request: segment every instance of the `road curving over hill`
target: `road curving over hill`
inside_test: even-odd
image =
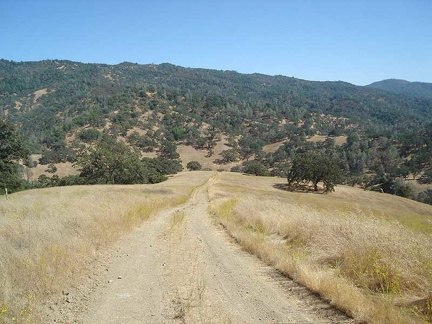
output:
[[[60,300],[53,302],[47,314],[48,322],[65,323],[75,322],[80,323],[352,323],[354,320],[348,318],[309,292],[265,265],[256,258],[242,251],[222,229],[214,225],[208,214],[209,197],[206,190],[217,181],[217,176],[212,176],[204,185],[196,189],[188,202],[179,207],[165,211],[152,218],[141,227],[125,237],[99,261],[98,266],[85,285],[64,293]]]

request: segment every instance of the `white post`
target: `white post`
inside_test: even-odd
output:
[[[8,190],[9,189],[5,188],[5,192],[6,200],[8,199]]]

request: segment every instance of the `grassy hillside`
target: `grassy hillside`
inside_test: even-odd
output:
[[[366,191],[349,187],[338,186],[332,195],[288,192],[277,188],[283,188],[285,184],[273,178],[259,178],[222,173],[218,184],[210,189],[213,216],[245,249],[327,299],[334,305],[350,314],[357,320],[375,323],[419,323],[432,320],[432,256],[430,252],[432,248],[432,206],[385,194]]]
[[[60,292],[79,280],[81,276],[89,271],[93,265],[92,261],[98,256],[99,252],[105,249],[127,232],[143,223],[146,219],[162,210],[178,205],[186,201],[194,188],[207,180],[210,174],[203,172],[195,172],[181,175],[161,184],[154,185],[82,186],[33,190],[12,194],[7,201],[4,196],[0,197],[0,323],[19,323],[40,321],[38,308],[49,295]]]
[[[222,172],[209,187],[210,213],[217,224],[221,224],[245,249],[327,299],[334,305],[361,321],[381,323],[419,323],[432,320],[432,254],[432,206],[393,196],[339,185],[333,194],[296,193],[285,191],[285,179],[251,176]],[[0,199],[0,269],[0,321],[8,323],[14,318],[20,322],[37,320],[38,307],[49,295],[59,292],[78,281],[91,267],[99,252],[111,245],[120,237],[159,211],[186,202],[194,188],[208,180],[214,172],[183,172],[162,183],[153,185],[81,186],[33,190],[14,194]]]

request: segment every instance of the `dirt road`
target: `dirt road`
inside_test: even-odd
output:
[[[214,176],[207,183],[196,190],[189,201],[180,207],[159,214],[119,242],[113,251],[107,254],[85,286],[69,292],[65,292],[60,303],[50,307],[51,311],[47,316],[51,322],[104,323],[341,323],[353,322],[319,299],[291,281],[281,276],[255,258],[242,251],[223,230],[214,225],[207,214],[208,204],[207,188],[217,180]]]

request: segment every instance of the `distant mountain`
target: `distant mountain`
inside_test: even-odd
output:
[[[410,82],[405,80],[397,79],[388,79],[386,80],[378,81],[366,86],[369,87],[391,92],[396,94],[400,94],[413,97],[420,98],[432,99],[432,83],[418,82]]]

